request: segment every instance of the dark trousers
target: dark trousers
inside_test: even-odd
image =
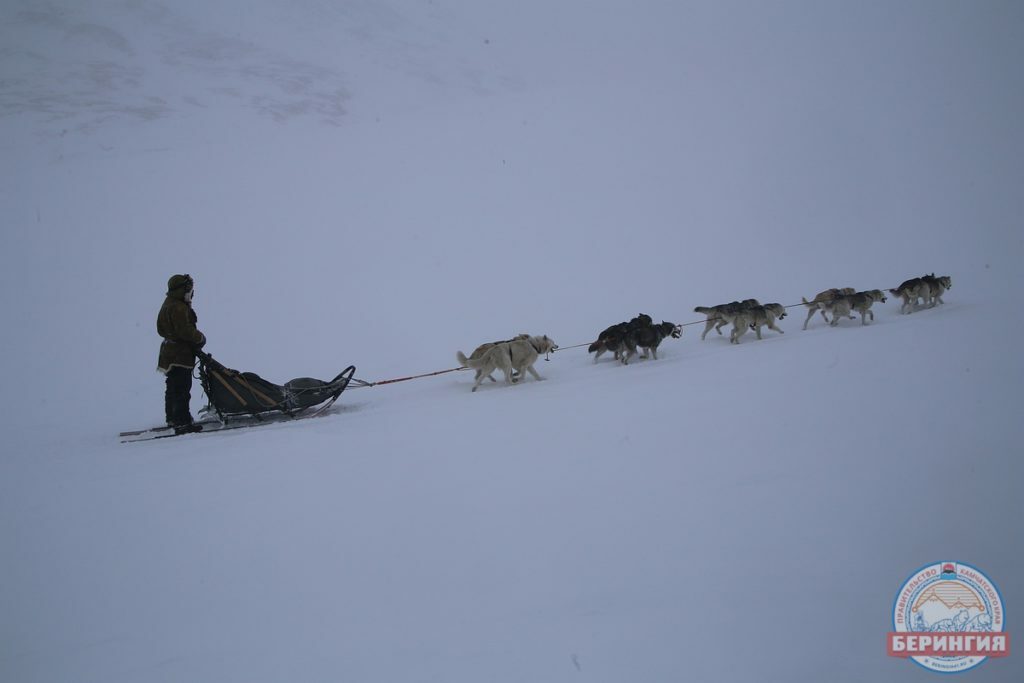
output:
[[[192,369],[175,366],[167,371],[166,378],[165,409],[167,424],[171,426],[181,426],[191,424],[193,420],[190,411],[190,394],[192,383]]]

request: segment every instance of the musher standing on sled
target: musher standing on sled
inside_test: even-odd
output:
[[[157,317],[157,332],[163,339],[159,351],[158,370],[166,375],[165,411],[167,423],[178,434],[202,431],[201,425],[194,424],[190,411],[190,392],[192,384],[192,374],[196,359],[195,350],[204,347],[207,338],[196,328],[197,316],[191,305],[194,287],[194,283],[190,275],[175,274],[169,279],[167,295]]]

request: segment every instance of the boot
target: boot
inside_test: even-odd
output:
[[[178,435],[201,432],[203,428],[202,424],[191,423],[183,425],[177,426],[174,429],[175,434]]]

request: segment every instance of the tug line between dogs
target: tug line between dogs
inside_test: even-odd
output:
[[[350,388],[364,388],[396,383],[436,376],[449,373],[470,370],[474,368],[464,366],[408,376],[371,382],[352,377]],[[545,360],[550,360],[550,355],[557,352],[592,345],[596,341],[591,341],[567,346],[560,346],[547,350]],[[798,307],[810,307],[818,302],[817,299],[810,301],[805,300],[801,302],[780,307],[786,309]],[[677,328],[708,323],[714,319],[709,316],[703,319],[678,324]],[[896,294],[913,281],[908,281],[896,288],[885,288],[879,291],[887,291]],[[934,275],[929,276],[934,279]]]

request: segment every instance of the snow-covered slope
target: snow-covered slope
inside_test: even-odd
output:
[[[985,569],[1001,588],[1012,634],[1024,597],[1021,522],[1020,319],[1024,95],[1014,74],[1024,58],[1021,10],[997,4],[928,3],[866,8],[795,4],[388,2],[116,2],[7,2],[0,10],[0,247],[5,433],[0,468],[0,679],[16,681],[212,681],[915,680],[927,674],[884,653],[892,600],[902,579],[925,562],[956,558]],[[692,307],[751,297],[791,304],[830,286],[886,287],[931,270],[954,278],[944,306],[902,317],[893,301],[876,306],[875,324],[801,329],[801,308],[781,323],[786,333],[733,345],[692,325],[654,361],[592,364],[583,348],[563,350],[537,366],[546,381],[470,390],[468,372],[347,392],[331,415],[306,422],[131,445],[117,444],[117,430],[159,423],[163,413],[154,319],[169,274],[192,273],[200,322],[218,359],[278,381],[306,375],[329,378],[350,362],[367,381],[451,368],[456,350],[528,330],[570,347],[639,312],[681,323],[700,319]],[[1022,659],[1014,655],[969,674],[990,682],[1019,679]]]

